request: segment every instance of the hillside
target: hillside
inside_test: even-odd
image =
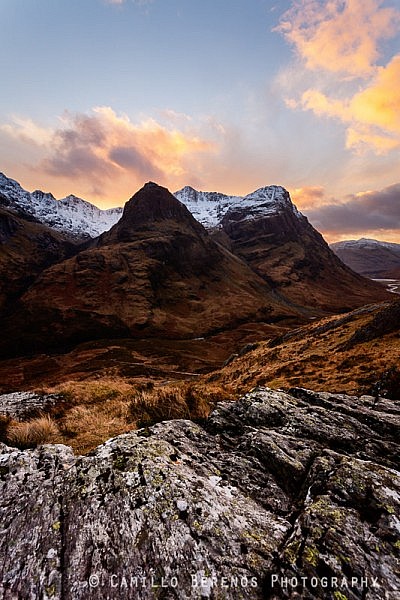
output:
[[[400,244],[391,243],[370,239],[363,238],[358,240],[350,240],[333,243],[330,247],[340,259],[354,271],[364,276],[379,279],[400,279]]]
[[[0,292],[0,315],[13,307],[15,302],[22,293],[34,282],[36,277],[46,268],[70,256],[76,251],[76,247],[67,237],[51,228],[37,221],[33,217],[29,219],[24,216],[20,216],[6,209],[0,207],[0,275],[1,279]]]
[[[387,304],[370,305],[338,317],[329,317],[289,332],[281,336],[257,344],[256,348],[245,348],[237,355],[232,356],[228,365],[220,371],[214,372],[208,379],[223,386],[229,384],[239,391],[244,391],[254,386],[261,385],[288,388],[296,386],[310,388],[314,390],[325,389],[354,394],[371,393],[381,380],[383,386],[390,370],[398,373],[394,391],[390,397],[400,398],[400,374],[398,370],[400,362],[400,300]]]

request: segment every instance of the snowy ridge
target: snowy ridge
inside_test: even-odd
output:
[[[31,216],[58,231],[81,240],[89,237],[94,238],[107,231],[121,218],[123,211],[121,207],[102,210],[84,200],[73,195],[57,200],[52,194],[38,190],[31,192],[24,190],[19,183],[0,172],[0,204],[6,205],[9,210]],[[207,228],[221,227],[222,219],[234,214],[235,221],[254,219],[277,214],[288,210],[301,219],[302,215],[292,203],[288,192],[281,186],[271,185],[259,189],[245,196],[230,196],[222,193],[198,191],[188,185],[174,194],[188,209],[197,220]]]
[[[292,203],[288,192],[282,186],[270,185],[272,186],[263,187],[245,196],[230,196],[216,192],[208,192],[198,191],[189,186],[186,186],[174,194],[188,209],[199,222],[207,228],[213,228],[221,226],[221,222],[224,216],[232,212],[242,211],[242,219],[245,220],[263,217],[273,215],[288,209],[298,217],[302,216],[297,209]]]
[[[336,251],[336,250],[357,249],[376,249],[377,247],[381,247],[398,252],[400,252],[400,244],[381,241],[373,239],[367,238],[361,238],[357,240],[347,240],[333,243],[329,246]]]
[[[70,195],[65,198],[58,200],[51,194],[37,190],[31,193],[23,189],[18,182],[6,177],[3,173],[0,173],[0,193],[8,208],[18,213],[24,213],[32,216],[41,222],[60,232],[69,234],[76,238],[96,237],[113,226],[122,216],[122,208],[115,208],[103,210],[80,198]]]

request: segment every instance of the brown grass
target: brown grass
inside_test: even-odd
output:
[[[8,426],[5,436],[6,442],[21,449],[32,448],[42,444],[60,442],[60,433],[56,423],[49,415],[44,415],[25,422],[21,422],[11,421]]]
[[[366,325],[371,321],[374,313],[357,315],[342,326],[322,331],[318,330],[321,325],[332,323],[339,317],[330,317],[298,330],[298,334],[279,343],[273,347],[267,342],[261,342],[255,350],[237,359],[220,371],[210,377],[221,385],[231,385],[238,394],[248,391],[249,388],[260,385],[275,388],[305,387],[316,390],[326,390],[356,394],[371,393],[374,383],[380,379],[386,371],[400,363],[400,342],[399,333],[395,332],[357,345],[346,350],[343,345],[357,329]]]
[[[72,446],[75,452],[80,454],[89,452],[108,439],[136,428],[148,426],[161,421],[180,418],[200,421],[206,417],[218,401],[234,399],[233,392],[229,387],[223,388],[218,384],[209,384],[187,381],[175,381],[155,384],[152,380],[129,380],[117,377],[112,379],[99,379],[87,381],[71,381],[41,391],[62,394],[65,401],[58,407],[52,410],[52,415],[58,426],[60,442]]]
[[[184,382],[179,384],[174,384],[158,388],[148,391],[140,391],[132,400],[130,404],[131,415],[133,415],[139,426],[146,426],[160,421],[174,419],[183,419],[200,420],[205,419],[218,401],[226,399],[232,399],[232,396],[219,386],[208,386],[199,384],[197,385]]]

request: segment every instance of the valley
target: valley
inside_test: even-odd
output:
[[[400,294],[400,280],[392,279],[378,279],[374,278],[373,280],[383,285],[389,292],[393,293]]]

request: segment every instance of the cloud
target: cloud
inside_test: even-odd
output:
[[[36,147],[37,163],[30,166],[36,172],[54,180],[73,181],[80,194],[102,193],[109,196],[117,190],[118,194],[130,194],[147,180],[152,179],[175,190],[184,185],[194,172],[193,165],[203,157],[213,157],[218,148],[215,141],[207,139],[199,133],[189,119],[182,118],[180,128],[178,115],[174,115],[174,123],[165,125],[151,118],[145,118],[135,123],[126,116],[117,114],[109,107],[95,107],[89,114],[66,112],[59,121],[59,125],[52,129],[46,129],[28,120],[14,118],[10,123],[0,127],[0,133],[20,146],[20,157],[31,155],[31,148]]]
[[[322,2],[317,0],[301,0],[293,2],[292,6],[282,17],[277,30],[283,33],[288,42],[294,46],[298,55],[305,63],[306,68],[314,70],[321,69],[341,74],[347,78],[351,77],[356,78],[369,75],[380,55],[379,48],[379,41],[393,36],[399,23],[399,12],[392,8],[383,8],[383,0],[331,0]]]
[[[325,233],[338,235],[345,234],[363,235],[367,232],[374,232],[381,235],[386,232],[397,232],[397,237],[400,232],[400,182],[378,191],[361,192],[350,196],[342,203],[334,202],[305,211],[308,218],[317,229]]]
[[[14,140],[20,140],[28,142],[33,142],[38,146],[48,144],[52,137],[52,131],[50,128],[46,128],[36,123],[32,119],[26,118],[22,118],[16,115],[11,116],[12,124],[0,124],[0,132],[2,132]]]
[[[316,116],[333,118],[344,124],[346,129],[346,147],[358,153],[371,150],[378,154],[384,154],[400,147],[400,92],[398,84],[400,77],[400,54],[392,56],[386,64],[377,64],[380,57],[380,43],[396,35],[400,30],[400,11],[383,5],[382,0],[332,0],[322,3],[318,0],[302,0],[294,2],[291,8],[283,15],[278,29],[295,49],[298,62],[297,69],[300,74],[293,80],[291,95],[286,98],[286,104],[289,108],[313,111]],[[280,81],[285,83],[287,92],[289,78],[281,74]],[[302,91],[302,81],[306,82],[306,87]]]
[[[138,151],[138,149],[132,146],[117,146],[109,152],[109,159],[124,169],[132,170],[146,178],[155,179],[159,180],[163,178],[163,174],[160,169],[153,165],[151,161]]]
[[[315,206],[320,206],[325,200],[325,189],[321,186],[304,186],[306,187],[296,188],[290,191],[291,197],[295,205],[301,210],[312,208]]]
[[[302,108],[311,110],[319,116],[327,116],[337,118],[348,125],[347,130],[346,147],[360,151],[367,147],[372,147],[379,154],[400,147],[400,89],[398,85],[400,78],[400,54],[393,58],[386,67],[378,67],[372,80],[363,90],[344,100],[330,98],[318,90],[310,89],[303,93],[301,101]]]

